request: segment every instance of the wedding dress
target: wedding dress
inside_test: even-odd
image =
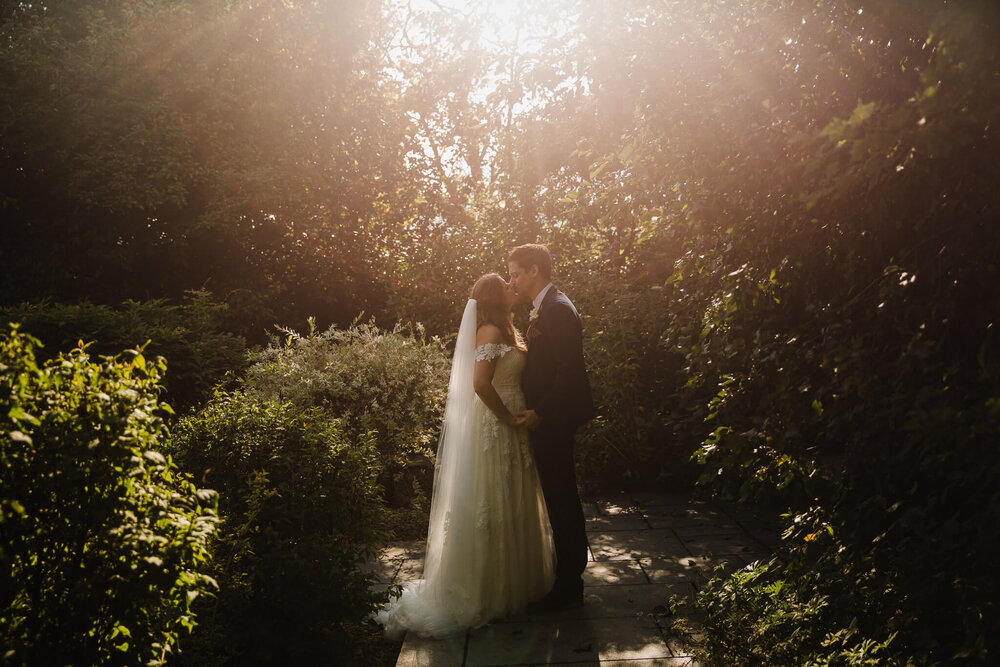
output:
[[[554,581],[554,548],[546,509],[526,430],[503,423],[475,394],[472,381],[475,361],[497,359],[492,383],[507,408],[515,415],[526,407],[519,380],[527,353],[506,344],[491,344],[475,347],[476,301],[468,301],[456,344],[443,428],[438,448],[423,577],[404,586],[401,596],[373,615],[391,637],[410,629],[422,636],[441,636],[483,625],[494,619],[523,612],[528,603],[545,595]]]

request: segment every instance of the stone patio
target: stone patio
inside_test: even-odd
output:
[[[559,664],[632,667],[697,665],[687,647],[664,640],[663,613],[672,594],[693,595],[711,575],[714,566],[740,567],[754,560],[768,558],[780,543],[778,522],[774,512],[746,506],[694,500],[687,496],[663,494],[629,494],[595,499],[584,503],[590,547],[589,563],[585,572],[585,608],[565,612],[528,615],[498,621],[485,627],[443,639],[423,639],[409,632],[404,639],[396,667],[472,667]],[[386,550],[377,566],[382,586],[420,578],[424,553],[423,542],[399,543]]]

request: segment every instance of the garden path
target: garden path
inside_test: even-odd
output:
[[[696,500],[684,495],[639,493],[595,498],[584,503],[590,547],[589,563],[585,572],[585,608],[578,610],[513,617],[445,639],[424,639],[408,632],[396,662],[397,667],[435,667],[510,666],[550,664],[631,667],[696,665],[689,648],[668,637],[667,599],[674,594],[689,596],[702,587],[717,563],[736,568],[758,559],[766,559],[780,544],[776,511],[756,507]],[[380,584],[401,583],[421,577],[424,542],[397,543],[383,553],[378,566]]]

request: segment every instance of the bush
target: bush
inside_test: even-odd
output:
[[[242,337],[226,332],[227,305],[218,303],[207,291],[190,291],[183,305],[172,305],[166,298],[141,302],[128,300],[116,308],[84,302],[71,305],[45,302],[0,308],[0,322],[20,322],[23,331],[45,341],[55,349],[68,349],[76,345],[78,340],[93,341],[92,351],[108,354],[148,342],[147,352],[170,359],[170,372],[163,378],[167,398],[176,408],[187,408],[207,398],[213,386],[229,372],[236,373],[244,366],[246,343]]]
[[[425,489],[429,488],[432,466],[430,461],[437,442],[448,385],[450,360],[441,341],[436,338],[426,340],[420,327],[408,329],[398,326],[391,331],[380,330],[372,324],[355,323],[345,331],[334,327],[318,335],[313,329],[306,338],[286,328],[284,341],[275,341],[266,349],[250,356],[253,364],[246,373],[244,386],[249,394],[263,398],[289,402],[301,409],[317,408],[330,417],[340,418],[345,433],[354,440],[372,433],[379,455],[376,464],[390,500],[397,505],[409,500],[415,493],[411,480],[423,476]],[[425,474],[414,475],[415,470]]]
[[[208,543],[216,522],[214,493],[197,490],[158,449],[167,432],[158,413],[171,410],[157,399],[158,381],[165,366],[162,358],[152,362],[134,350],[126,360],[108,357],[97,363],[80,347],[40,365],[34,355],[38,340],[19,333],[16,326],[0,340],[0,561],[0,639],[5,665],[101,664],[106,665],[161,664],[176,645],[180,631],[194,626],[191,602],[214,583],[207,575]]]
[[[622,284],[608,291],[606,284],[595,285],[582,277],[574,285],[583,289],[578,302],[584,324],[584,344],[587,367],[598,412],[597,418],[582,428],[578,437],[577,462],[581,480],[588,487],[633,490],[646,487],[678,489],[692,487],[700,470],[688,460],[700,439],[701,419],[691,429],[688,411],[693,403],[683,370],[683,355],[678,353],[671,337],[676,335],[676,328],[670,326],[677,315],[665,307],[662,291],[642,284],[632,285]]]
[[[700,659],[711,665],[801,665],[809,667],[832,665],[847,667],[878,666],[889,661],[889,648],[896,637],[893,633],[879,642],[864,636],[859,630],[857,617],[850,618],[849,609],[836,605],[837,597],[830,598],[831,586],[813,573],[802,579],[783,579],[773,560],[769,563],[756,562],[732,574],[713,578],[697,596],[697,606],[705,612]],[[681,620],[674,625],[684,634],[689,631]],[[689,606],[686,602],[679,602],[674,609]]]
[[[385,511],[375,482],[375,449],[367,438],[352,443],[336,420],[327,419],[322,413],[241,393],[217,393],[202,411],[180,420],[171,447],[179,462],[219,492],[223,523],[213,547],[216,557],[214,575],[221,585],[218,597],[201,602],[198,611],[206,620],[197,627],[182,657],[187,664],[335,664],[355,655],[364,639],[361,623],[385,597],[371,594],[372,579],[363,566],[387,540]]]

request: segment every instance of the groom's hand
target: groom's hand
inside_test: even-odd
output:
[[[533,410],[525,410],[518,416],[523,418],[525,426],[530,430],[536,430],[541,423],[541,417]]]

